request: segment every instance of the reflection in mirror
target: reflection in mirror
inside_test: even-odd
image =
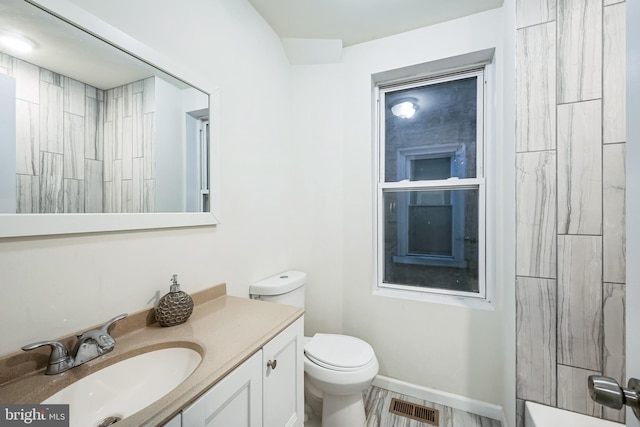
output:
[[[24,0],[1,0],[0,12],[0,213],[11,214],[210,212],[209,124],[209,95],[97,38]]]

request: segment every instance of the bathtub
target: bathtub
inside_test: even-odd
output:
[[[588,416],[527,401],[525,404],[525,419],[524,426],[527,427],[622,427],[625,425]]]

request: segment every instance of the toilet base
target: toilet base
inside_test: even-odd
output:
[[[322,415],[322,408],[323,392],[314,385],[313,381],[312,381],[305,372],[304,377],[304,393],[305,409],[311,411],[316,417],[320,418]]]
[[[363,399],[361,393],[350,395],[328,395],[325,393],[322,403],[322,427],[363,427],[366,422]]]

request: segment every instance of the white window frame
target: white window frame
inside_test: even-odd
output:
[[[410,299],[466,306],[474,308],[493,309],[493,286],[487,286],[486,257],[487,240],[486,235],[486,178],[485,174],[488,118],[491,114],[487,101],[490,90],[489,76],[491,75],[490,65],[486,63],[448,73],[443,73],[439,75],[377,83],[374,88],[376,125],[374,152],[375,190],[374,200],[376,213],[375,244],[376,276],[373,293],[380,296]],[[478,293],[406,285],[383,282],[384,274],[384,217],[385,213],[384,200],[384,192],[403,192],[427,189],[459,190],[468,189],[478,190]],[[472,76],[478,76],[478,111],[476,155],[476,178],[417,181],[409,181],[385,182],[385,154],[384,145],[385,126],[384,122],[385,112],[384,93],[404,88],[422,86],[426,83],[432,84],[455,80]],[[416,262],[420,257],[396,260],[402,262],[438,265],[425,258],[421,261]],[[405,158],[419,153],[419,147],[413,147],[402,153]],[[442,147],[446,151],[451,151],[453,147]]]

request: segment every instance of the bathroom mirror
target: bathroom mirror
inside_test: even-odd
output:
[[[217,183],[216,90],[202,78],[66,0],[3,0],[0,4],[0,237],[10,237],[205,225],[218,223]]]

